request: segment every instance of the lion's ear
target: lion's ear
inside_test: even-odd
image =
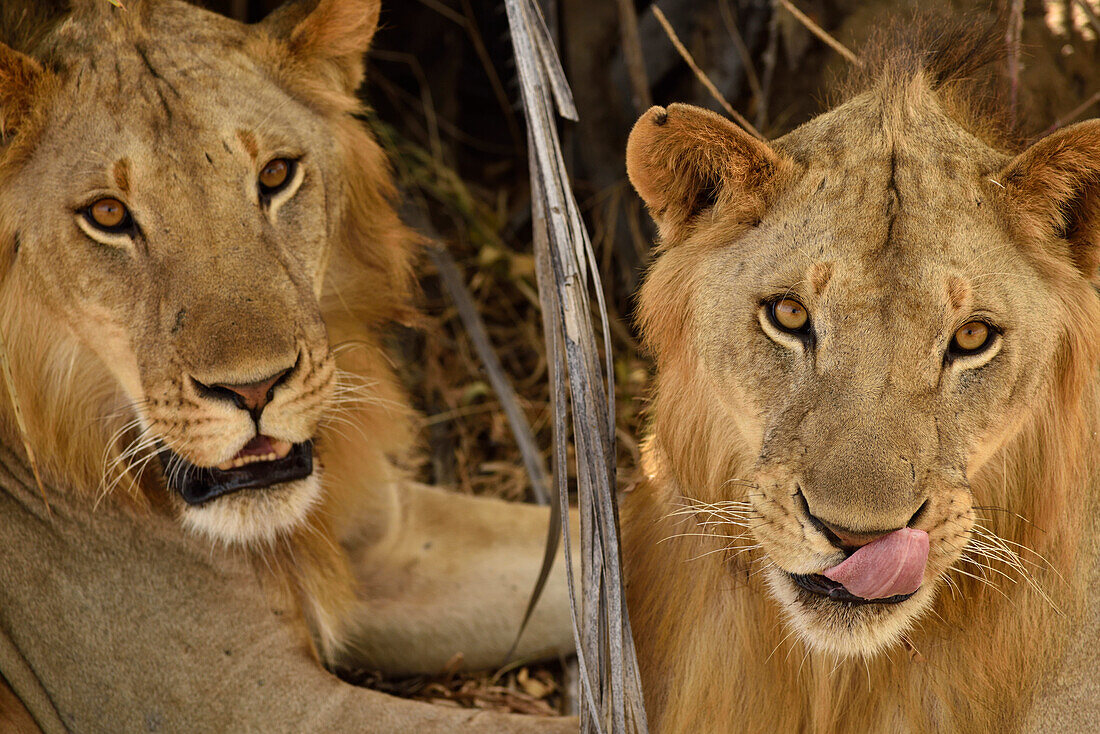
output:
[[[701,212],[721,202],[726,206],[735,205],[746,222],[759,220],[766,205],[766,191],[784,162],[767,144],[753,137],[727,119],[705,109],[683,104],[673,104],[667,108],[653,107],[641,116],[632,130],[627,143],[627,171],[631,182],[648,207],[666,242],[676,239],[681,228]]]
[[[7,138],[17,132],[30,110],[36,87],[43,73],[43,68],[35,60],[0,43],[0,143],[6,142]]]
[[[1060,130],[1038,141],[1010,162],[996,178],[1007,190],[1009,204],[1028,236],[1038,241],[1048,241],[1052,235],[1068,244],[1068,254],[1087,277],[1095,280],[1099,278],[1100,258],[1100,120],[1090,120]]]
[[[266,18],[261,25],[270,35],[284,40],[291,56],[302,68],[323,73],[346,92],[355,93],[365,72],[363,58],[377,29],[381,10],[381,0],[299,0],[285,5]]]

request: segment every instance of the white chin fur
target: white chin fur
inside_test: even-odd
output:
[[[269,545],[302,524],[320,499],[321,493],[320,467],[316,465],[314,471],[310,476],[270,488],[245,490],[214,499],[200,506],[183,506],[181,516],[184,527],[213,541],[233,545]]]
[[[914,622],[930,605],[934,597],[933,584],[925,583],[909,600],[893,605],[872,605],[849,607],[842,603],[827,603],[818,608],[813,608],[799,600],[799,589],[784,571],[773,565],[766,573],[767,583],[774,598],[778,601],[787,622],[807,646],[817,652],[826,653],[835,658],[871,658],[898,643]]]

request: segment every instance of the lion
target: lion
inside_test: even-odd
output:
[[[398,219],[391,173],[378,143],[356,117],[364,54],[379,21],[379,0],[304,0],[286,5],[260,24],[249,27],[179,0],[127,0],[123,10],[103,0],[76,0],[59,15],[38,16],[49,4],[4,2],[0,70],[0,316],[5,378],[0,419],[0,723],[43,731],[304,730],[544,732],[575,730],[576,721],[437,708],[350,686],[325,669],[360,668],[407,674],[440,671],[460,652],[466,667],[498,666],[509,651],[541,563],[548,510],[464,496],[414,484],[402,473],[400,457],[412,447],[411,413],[382,340],[386,323],[409,320],[415,235]],[[523,658],[569,653],[573,647],[564,574],[558,569],[515,654]]]
[[[927,732],[1092,731],[1100,717],[1097,515],[1100,443],[1100,119],[1064,126],[1018,152],[970,83],[1001,37],[979,44],[966,33],[944,31],[929,51],[897,49],[870,69],[861,85],[840,104],[773,142],[760,141],[715,113],[682,104],[651,108],[636,122],[627,146],[628,176],[658,225],[659,248],[638,298],[638,321],[657,370],[639,486],[623,497],[622,524],[628,600],[652,732]]]

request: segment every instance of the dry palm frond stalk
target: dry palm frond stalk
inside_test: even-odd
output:
[[[609,349],[611,339],[596,261],[568,179],[557,132],[555,112],[570,121],[578,118],[571,94],[540,9],[534,0],[505,0],[527,124],[536,269],[552,388],[555,488],[557,495],[543,578],[556,551],[555,521],[561,525],[578,651],[582,732],[625,734],[647,731],[640,681],[623,589],[615,492],[615,438],[613,362],[608,352],[600,356],[589,293],[595,293],[605,347]],[[580,518],[582,599],[579,611],[573,591],[566,479],[568,430],[566,415],[571,412]]]

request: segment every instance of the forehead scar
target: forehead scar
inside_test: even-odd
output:
[[[241,129],[237,131],[237,136],[244,148],[254,160],[258,158],[259,150],[255,136],[249,131]]]
[[[947,285],[947,293],[949,301],[955,310],[960,310],[967,304],[970,294],[970,288],[966,281],[957,275],[953,275],[948,278]]]
[[[129,193],[129,163],[127,159],[121,159],[115,163],[113,170],[113,178],[118,189],[124,193]]]
[[[818,262],[809,268],[806,278],[810,285],[815,295],[820,295],[829,281],[833,273],[833,267],[832,263],[824,262]]]

